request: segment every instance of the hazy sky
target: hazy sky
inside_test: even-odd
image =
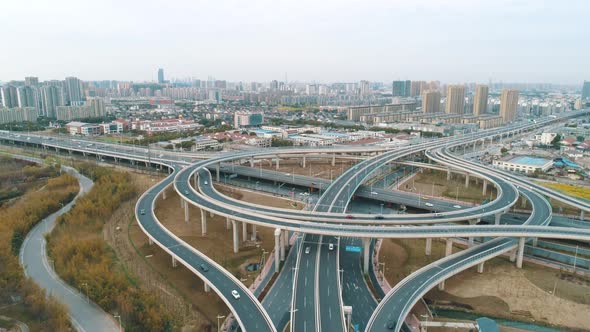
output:
[[[590,78],[590,0],[500,0],[488,1],[466,0],[386,0],[382,1],[314,0],[281,1],[277,0],[252,1],[144,0],[4,0],[0,12],[1,47],[0,56],[0,80],[22,79],[29,75],[45,80],[76,76],[84,80],[155,80],[157,68],[163,67],[167,77],[193,77],[205,79],[209,76],[232,81],[255,81],[284,80],[286,72],[290,81],[313,81],[322,82],[370,80],[389,81],[393,79],[438,80],[448,82],[487,81],[578,83]]]

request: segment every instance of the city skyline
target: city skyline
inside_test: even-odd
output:
[[[5,31],[18,31],[18,34],[7,34],[5,45],[11,45],[11,52],[3,53],[3,59],[11,64],[3,67],[0,82],[33,75],[46,80],[72,75],[83,80],[105,80],[157,81],[157,68],[166,68],[167,77],[206,77],[212,75],[232,81],[270,81],[288,76],[290,81],[347,81],[438,80],[449,83],[490,81],[576,84],[590,77],[587,56],[590,46],[582,42],[588,36],[583,22],[590,5],[583,1],[571,1],[565,6],[559,2],[519,1],[456,1],[439,5],[437,1],[348,3],[323,2],[291,3],[256,2],[247,6],[241,3],[228,1],[213,4],[194,4],[188,1],[176,1],[161,9],[156,3],[131,1],[99,7],[67,0],[49,3],[39,2],[35,5],[13,2],[7,4],[0,15]],[[104,16],[109,18],[109,25],[101,21]],[[27,17],[27,26],[23,25],[22,17]],[[90,11],[95,19],[87,20]],[[49,51],[38,53],[37,48]]]

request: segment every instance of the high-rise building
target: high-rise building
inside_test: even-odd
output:
[[[17,93],[18,107],[24,108],[25,107],[32,107],[37,109],[38,102],[37,90],[30,86],[19,86],[17,89]]]
[[[392,88],[392,95],[395,97],[406,97],[410,96],[411,86],[411,81],[409,80],[405,80],[400,81],[393,81]]]
[[[590,81],[584,81],[582,91],[582,100],[589,99],[590,99]]]
[[[104,102],[104,100],[100,98],[88,98],[87,105],[88,106],[92,108],[92,116],[90,117],[100,118],[105,116],[106,114],[106,110]]]
[[[165,83],[164,76],[164,72],[163,68],[159,68],[158,71],[158,83],[161,84]]]
[[[270,90],[273,91],[278,91],[279,87],[279,84],[277,80],[274,80],[270,82]]]
[[[423,93],[422,92],[426,90],[425,87],[428,84],[424,81],[411,81],[410,88],[410,96],[419,96]]]
[[[258,126],[262,124],[264,118],[263,113],[239,112],[234,113],[234,128],[237,128],[253,126]]]
[[[18,107],[18,103],[17,90],[15,86],[9,85],[7,85],[0,88],[0,95],[2,103],[2,105],[6,108],[13,108]]]
[[[25,85],[30,86],[35,86],[35,87],[39,86],[39,81],[38,77],[25,77]]]
[[[309,95],[317,95],[318,91],[318,86],[314,84],[307,84],[306,87],[306,94]]]
[[[23,121],[36,122],[38,114],[36,109],[31,107],[27,107],[25,108],[0,108],[0,123],[23,122]]]
[[[503,89],[501,94],[500,115],[505,123],[508,122],[514,121],[516,117],[516,113],[518,104],[519,92],[518,90],[510,89]]]
[[[488,92],[489,90],[488,86],[484,85],[477,85],[476,88],[473,106],[473,115],[478,116],[487,113]]]
[[[361,97],[365,97],[369,96],[371,92],[370,85],[369,81],[363,80],[361,81],[360,82],[360,87],[359,92]]]
[[[40,88],[41,94],[41,102],[42,114],[47,117],[54,118],[56,117],[56,110],[58,106],[62,106],[65,104],[63,94],[63,90],[60,86],[52,85],[46,86]]]
[[[423,113],[436,113],[440,112],[440,106],[441,96],[440,92],[433,90],[427,90],[422,93],[422,109]]]
[[[65,91],[67,102],[71,105],[79,105],[83,104],[84,100],[84,96],[82,90],[82,83],[78,78],[74,77],[66,77],[64,87],[65,85]]]
[[[450,114],[464,114],[465,98],[465,87],[462,85],[449,85],[447,89],[446,106],[445,113]]]

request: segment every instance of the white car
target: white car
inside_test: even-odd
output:
[[[208,185],[208,181],[204,181],[204,184],[207,185]]]
[[[329,243],[328,249],[331,251],[334,250],[334,244],[333,243]]]
[[[309,254],[310,252],[310,247],[306,247],[305,250],[305,254]]]
[[[373,191],[372,190],[371,195],[377,195],[378,193]]]
[[[232,295],[236,300],[240,298],[240,295],[237,290],[232,290],[231,295],[232,293]]]
[[[425,206],[432,207],[433,207],[433,204],[431,203],[427,203],[429,202],[425,203]]]
[[[458,209],[463,208],[459,205],[453,205],[453,207]]]

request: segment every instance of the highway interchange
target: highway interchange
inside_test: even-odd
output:
[[[518,252],[517,260],[522,264],[522,252],[527,238],[557,238],[590,241],[590,230],[565,227],[546,227],[551,218],[550,207],[541,194],[569,204],[583,211],[590,211],[590,204],[537,185],[519,176],[464,160],[452,153],[459,146],[536,129],[561,118],[509,126],[446,139],[435,142],[430,141],[389,151],[367,147],[358,148],[284,149],[271,149],[199,156],[208,160],[196,161],[195,156],[158,153],[157,157],[148,150],[125,146],[104,144],[99,148],[91,143],[29,135],[0,133],[0,139],[106,157],[158,165],[171,169],[170,175],[143,194],[135,207],[139,225],[152,241],[170,254],[174,262],[180,262],[201,278],[225,301],[243,331],[281,331],[286,323],[283,315],[278,312],[273,320],[259,300],[242,283],[213,261],[175,236],[158,221],[153,211],[156,200],[168,186],[174,186],[184,202],[229,218],[232,223],[235,240],[239,222],[276,228],[280,232],[297,232],[305,235],[298,247],[295,266],[281,273],[277,282],[293,282],[293,295],[289,310],[292,331],[339,331],[345,329],[340,268],[346,266],[345,281],[355,274],[357,283],[368,270],[368,247],[372,238],[441,238],[490,236],[495,239],[447,257],[408,276],[383,299],[367,322],[367,331],[400,330],[409,311],[422,295],[445,279],[469,267],[516,248]],[[358,189],[369,178],[388,163],[422,152],[430,159],[450,169],[466,171],[493,184],[498,192],[496,200],[480,206],[452,209],[420,215],[396,214],[382,216],[376,221],[374,215],[349,214],[346,208],[353,195],[367,193],[367,188]],[[358,163],[332,182],[323,182],[327,186],[313,208],[313,212],[287,210],[255,206],[228,198],[213,189],[213,177],[208,169],[230,167],[222,163],[239,160],[282,155],[313,154],[355,153],[372,152],[377,154]],[[523,225],[498,225],[500,218],[517,200],[523,194],[532,205],[533,213]],[[339,261],[343,241],[359,245],[362,241],[364,266],[343,265]],[[495,216],[497,225],[449,226],[428,225],[464,220],[479,220],[486,216]],[[401,194],[390,199],[411,202],[412,198]],[[366,285],[361,285],[360,297],[366,301]],[[231,290],[239,291],[240,299],[236,301]],[[583,112],[571,113],[566,116],[579,116]],[[286,274],[292,274],[291,280],[282,277]],[[377,195],[387,195],[384,190]]]

